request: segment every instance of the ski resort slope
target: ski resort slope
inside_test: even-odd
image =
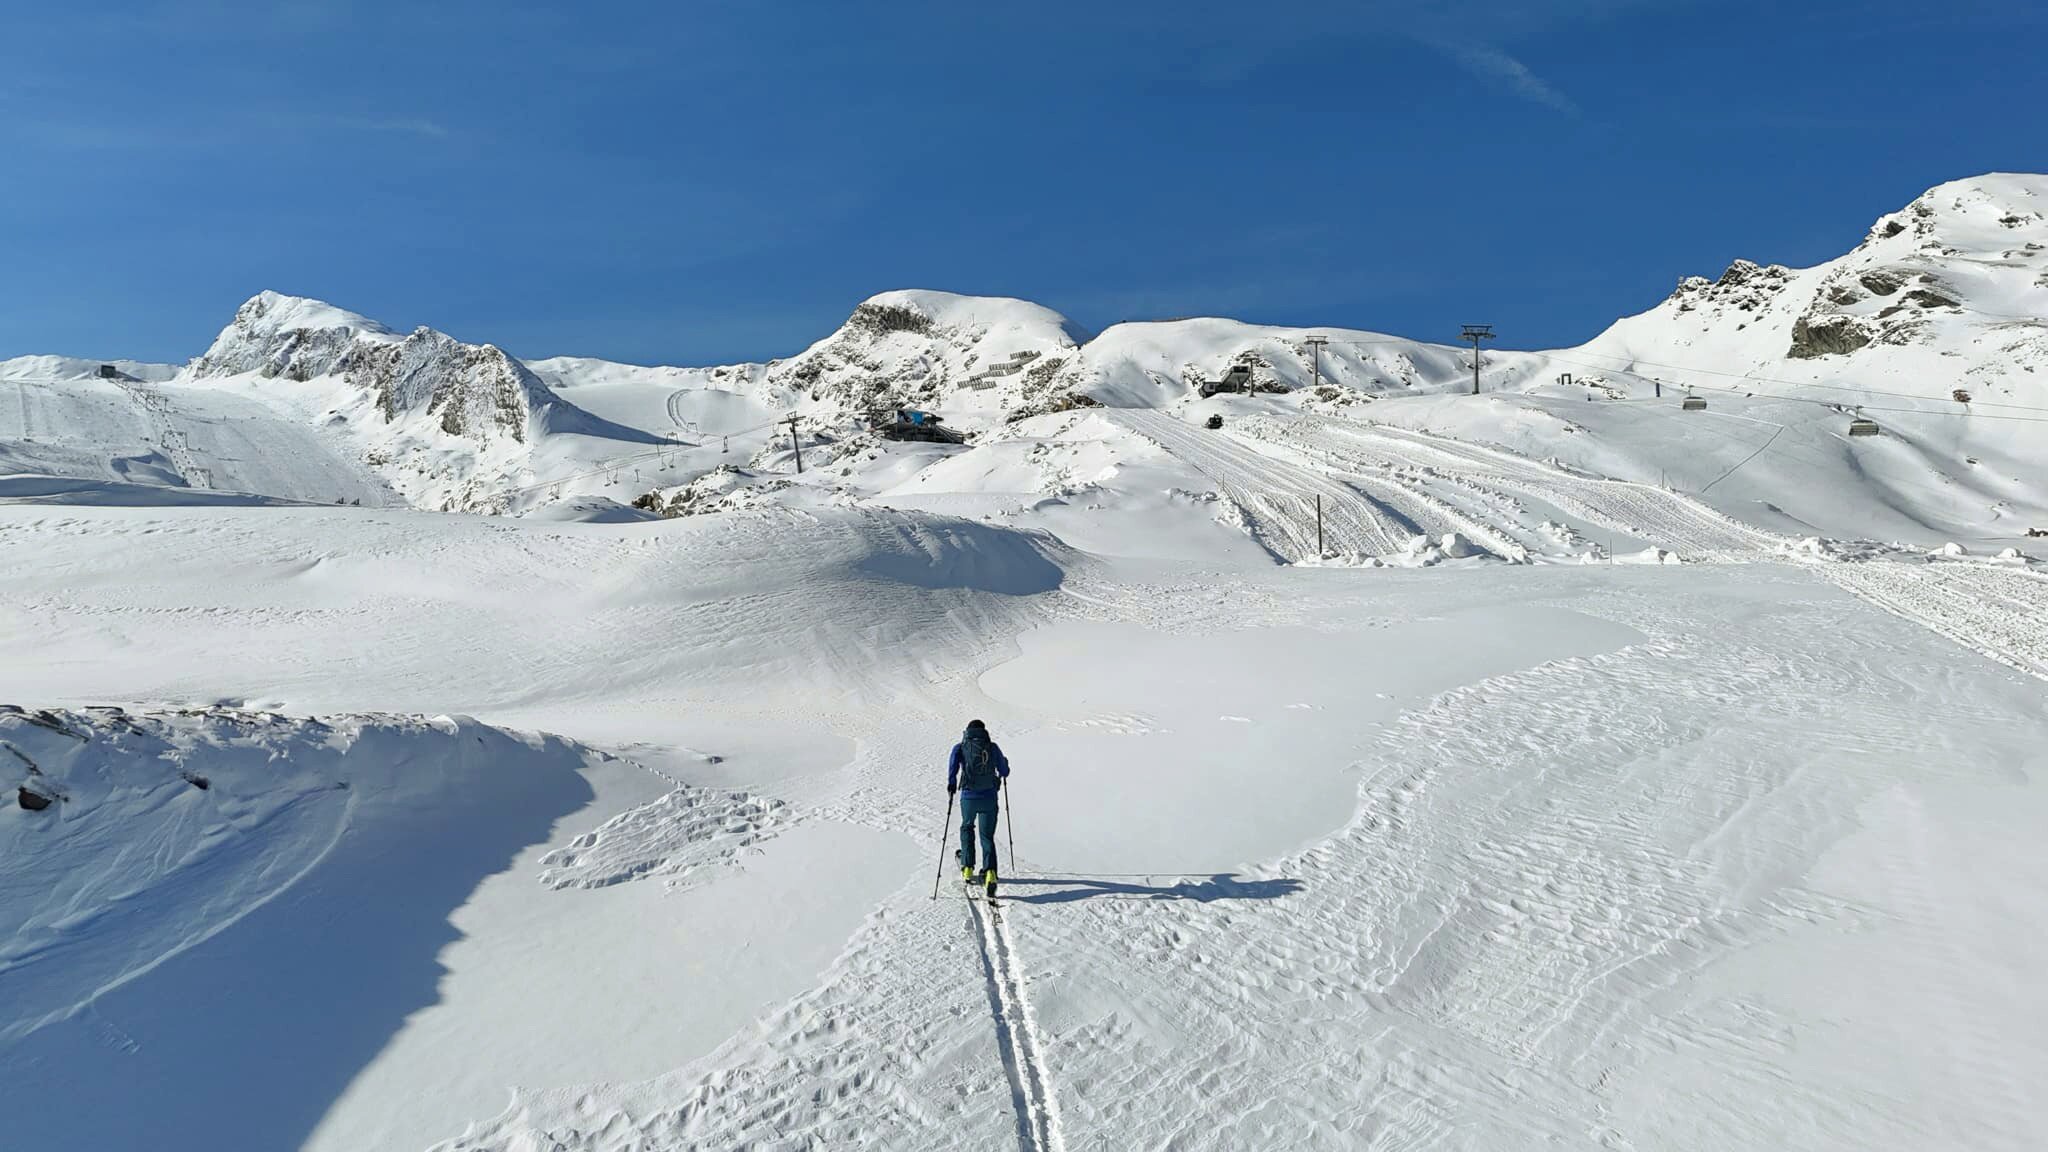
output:
[[[52,1148],[649,1152],[706,1148],[1282,1148],[2033,1149],[2048,1126],[2048,994],[2034,972],[2048,947],[2041,696],[2048,681],[2048,490],[2041,476],[2048,179],[1993,175],[1935,188],[1814,269],[1737,263],[1575,349],[1485,354],[1476,397],[1460,350],[1353,329],[1264,327],[1214,317],[1118,325],[1091,338],[1039,304],[928,291],[883,292],[795,357],[712,369],[537,360],[265,291],[185,367],[38,357],[0,363],[0,762],[1,1073],[23,1103],[2,1141]],[[996,904],[947,882],[956,830],[941,781],[948,747],[979,716],[1010,757]],[[968,443],[884,437],[899,408],[937,414]]]
[[[351,502],[377,506],[396,500],[386,484],[335,440],[308,421],[260,400],[131,376],[102,379],[81,370],[81,365],[48,364],[41,357],[6,363],[14,370],[0,374],[0,474],[89,480],[104,485],[143,485],[159,491],[137,497],[142,502],[208,501],[212,492],[319,503]]]
[[[207,489],[278,500],[539,515],[554,521],[630,518],[625,506],[691,512],[772,504],[833,506],[885,496],[914,480],[921,467],[966,454],[992,472],[1033,421],[1094,408],[1175,416],[1333,418],[1406,427],[1499,446],[1602,476],[1673,488],[1770,532],[1910,543],[2012,544],[2048,527],[2048,491],[2037,474],[2048,418],[2048,177],[1997,173],[1940,185],[1877,221],[1845,255],[1803,270],[1736,260],[1716,279],[1688,276],[1668,298],[1573,349],[1482,352],[1475,370],[1468,350],[1361,329],[1259,325],[1214,317],[1121,323],[1092,336],[1031,301],[924,290],[885,291],[858,303],[838,329],[789,358],[717,367],[640,367],[569,355],[531,362],[421,326],[408,333],[315,299],[258,292],[186,367],[34,356],[0,364],[0,473],[101,484],[100,498],[162,504]],[[1401,555],[1409,529],[1439,540],[1460,522],[1421,494],[1355,483],[1365,504],[1339,531],[1341,552],[1386,559]],[[968,447],[902,446],[875,429],[905,409],[938,416]],[[1304,540],[1278,539],[1252,514],[1251,531],[1279,559],[1297,558]],[[1526,540],[1471,541],[1492,554],[1510,557]],[[1291,500],[1324,485],[1295,476],[1282,485]],[[917,500],[955,489],[927,482]],[[1182,440],[1184,454],[1215,446]]]
[[[1169,519],[1179,556],[1089,554],[1051,536],[977,519],[883,509],[772,509],[643,524],[561,524],[352,508],[0,508],[0,645],[0,698],[73,710],[120,700],[216,784],[202,794],[157,763],[141,809],[79,786],[49,811],[0,813],[0,832],[25,845],[86,820],[145,820],[168,804],[290,797],[339,773],[287,720],[252,720],[280,757],[257,760],[167,714],[446,712],[575,740],[534,783],[552,797],[509,824],[461,806],[493,802],[518,741],[490,732],[446,799],[411,799],[377,773],[350,775],[353,803],[384,805],[394,823],[493,838],[486,866],[441,870],[435,832],[380,871],[322,865],[237,919],[231,889],[146,888],[165,920],[225,927],[109,991],[89,971],[47,967],[37,1030],[0,1046],[11,1083],[32,1075],[55,1140],[79,1117],[167,1148],[219,1146],[221,1126],[164,1122],[207,1109],[266,1146],[616,1149],[809,1146],[1082,1148],[2032,1146],[2048,1009],[2029,966],[2048,941],[2031,908],[2048,886],[2038,854],[2039,683],[1845,591],[1793,556],[1673,565],[1475,562],[1443,568],[1276,566],[1264,548],[1206,548],[1237,528]],[[349,986],[365,1042],[214,1026],[335,1005],[335,982],[278,962],[304,918],[366,908],[414,867],[446,898],[402,950],[431,980]],[[944,753],[968,717],[984,717],[1012,760],[1001,910],[980,907],[945,882]],[[1130,459],[1093,494],[1107,523],[1144,512],[1153,480],[1203,475],[1092,414],[1074,432],[1115,438]],[[335,1072],[281,1093],[242,1093],[233,1071],[306,1048]],[[160,956],[167,945],[125,918],[97,918],[96,955]],[[284,859],[304,838],[254,823],[234,859]],[[1479,454],[1523,493],[1558,473]],[[441,774],[424,729],[401,777]],[[1555,488],[1551,499],[1619,518],[1599,493]],[[75,741],[36,727],[21,748],[39,760]],[[1418,454],[1480,451],[1383,431]],[[1311,471],[1320,440],[1274,458]]]

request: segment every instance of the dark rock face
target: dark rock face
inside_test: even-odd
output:
[[[1697,308],[1731,307],[1741,311],[1756,312],[1766,307],[1789,282],[1791,270],[1781,265],[1760,266],[1750,260],[1738,259],[1727,268],[1718,280],[1710,281],[1703,277],[1687,277],[1681,281],[1670,299],[1675,300],[1679,311],[1692,311]]]
[[[529,395],[545,389],[526,368],[492,345],[466,345],[432,329],[420,328],[398,343],[361,343],[342,365],[347,380],[372,390],[388,421],[402,412],[422,409],[441,414],[441,428],[450,434],[484,436],[496,430],[518,441],[525,440]]]
[[[1802,359],[1852,352],[1871,343],[1871,335],[1856,318],[1844,314],[1813,317],[1801,317],[1794,322],[1791,345],[1787,357]]]
[[[31,811],[40,811],[48,808],[53,801],[50,797],[24,784],[18,788],[18,801],[20,808]]]
[[[849,319],[847,326],[876,335],[897,331],[926,335],[932,332],[934,324],[932,319],[916,309],[898,305],[886,305],[864,302],[857,307]]]
[[[1958,305],[1957,301],[1938,292],[1926,289],[1916,289],[1903,296],[1901,301],[1929,308],[1946,307],[1954,307]]]

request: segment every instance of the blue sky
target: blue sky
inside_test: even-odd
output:
[[[325,0],[103,4],[0,1],[0,357],[36,352],[181,360],[199,352],[242,300],[262,288],[320,297],[401,327],[425,324],[531,357],[562,354],[693,365],[788,355],[829,332],[863,296],[901,286],[1027,297],[1096,329],[1121,320],[1211,313],[1273,323],[1338,324],[1448,341],[1463,321],[1493,322],[1505,348],[1573,344],[1736,257],[1806,265],[1852,248],[1872,219],[1949,178],[2048,167],[2039,121],[2048,83],[2030,55],[2048,27],[2041,5],[1984,2],[1732,3],[1610,0],[1309,3],[923,2],[444,3]]]

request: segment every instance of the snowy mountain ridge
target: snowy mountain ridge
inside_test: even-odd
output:
[[[2030,1148],[2039,1142],[2048,917],[2040,711],[2048,666],[2048,483],[2031,399],[2042,274],[2025,184],[1942,188],[1841,259],[1803,270],[1742,261],[1573,350],[1485,355],[1475,382],[1460,350],[1361,331],[1177,319],[1082,334],[1038,304],[919,291],[883,293],[791,359],[704,369],[535,360],[265,292],[187,369],[36,357],[0,365],[0,651],[0,1013],[8,1147],[659,1152],[753,1147],[1335,1149],[1359,1147]],[[1001,794],[1001,845],[958,840],[942,765],[965,718],[983,717],[1017,769]],[[867,422],[892,404],[937,411],[967,442]],[[1001,873],[965,890],[949,880],[953,847]]]
[[[424,414],[437,415],[443,432],[485,440],[494,432],[524,441],[532,413],[558,400],[525,365],[492,345],[468,345],[424,326],[403,337],[376,322],[319,301],[264,291],[243,304],[232,321],[187,371],[192,378],[224,377],[247,373],[302,382],[333,375],[370,391],[387,421]]]
[[[795,413],[817,464],[852,455],[878,462],[869,416],[901,406],[937,412],[979,446],[1034,417],[1093,407],[1181,409],[1223,381],[1299,413],[1402,413],[1375,400],[1466,393],[1472,381],[1468,350],[1361,330],[1264,326],[1217,318],[1121,323],[1089,337],[1056,311],[1024,300],[900,289],[863,300],[836,331],[788,359],[704,368],[642,367],[568,356],[530,362],[423,327],[406,334],[326,302],[265,291],[245,302],[204,353],[183,370],[121,362],[119,389],[151,414],[143,441],[79,423],[112,399],[93,362],[30,356],[0,363],[0,380],[50,393],[79,390],[40,430],[0,428],[0,455],[19,458],[12,470],[127,480],[140,473],[197,488],[256,482],[246,463],[209,459],[184,411],[230,394],[301,428],[280,436],[299,454],[316,438],[336,457],[313,483],[266,483],[263,495],[328,502],[379,483],[414,507],[512,513],[613,487],[617,506],[651,489],[670,491],[733,464],[763,475],[794,473],[794,455],[773,427]],[[1841,409],[1872,404],[1935,422],[1913,442],[1929,470],[1953,473],[1952,462],[1981,459],[2007,475],[2039,447],[2033,426],[1996,416],[2048,404],[2038,373],[2048,362],[2048,176],[1993,175],[1941,185],[1877,221],[1852,252],[1804,270],[1738,260],[1717,278],[1687,277],[1667,299],[1573,349],[1483,354],[1479,387],[1492,394],[1648,400],[1671,388],[1774,396]],[[1535,440],[1523,446],[1605,467],[1570,419],[1529,421],[1485,404],[1429,409],[1455,418],[1458,435]],[[1620,473],[1656,480],[1658,467],[1640,460]],[[1987,501],[2012,493],[1980,484]],[[688,453],[716,443],[716,458]],[[352,472],[376,479],[337,483]]]
[[[1995,174],[1936,186],[1901,210],[1880,217],[1856,249],[1804,270],[1737,260],[1717,280],[1688,276],[1670,297],[1648,311],[1619,321],[1586,345],[1558,353],[1651,367],[1664,378],[1723,388],[1745,377],[1764,389],[1783,384],[1843,384],[1948,402],[1958,388],[1972,393],[1973,402],[2048,403],[2044,381],[2025,381],[2048,363],[2048,176]]]

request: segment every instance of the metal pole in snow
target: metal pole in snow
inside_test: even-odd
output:
[[[797,417],[793,412],[787,421],[790,427],[797,473],[801,474],[803,470],[800,445],[797,435]]]
[[[1318,560],[1325,556],[1324,539],[1323,512],[1322,498],[1319,493],[1316,497],[1316,514],[1318,549]]]
[[[1014,876],[1017,867],[1014,846],[1014,826],[1007,788],[1007,777],[1003,777],[1001,781],[1003,797],[1003,806],[1004,821],[1008,837],[1011,860],[1011,871]]]
[[[1463,324],[1460,339],[1471,343],[1473,350],[1473,395],[1480,394],[1480,345],[1482,340],[1495,338],[1490,325]]]
[[[954,793],[949,789],[945,822],[943,827],[939,849],[939,854],[932,896],[933,901],[937,899],[940,884],[944,874],[943,850],[947,841],[947,833],[951,827],[951,813],[953,809]]]

